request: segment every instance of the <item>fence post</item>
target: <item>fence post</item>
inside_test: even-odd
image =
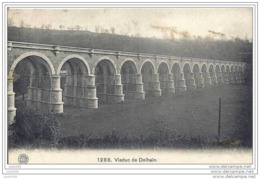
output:
[[[218,128],[218,139],[217,139],[219,143],[220,139],[220,135],[221,123],[221,98],[219,98],[219,115]]]

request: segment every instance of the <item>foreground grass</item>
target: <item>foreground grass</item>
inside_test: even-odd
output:
[[[64,137],[85,135],[91,139],[103,138],[108,135],[114,135],[113,132],[122,137],[135,138],[140,138],[140,136],[144,138],[150,137],[153,135],[160,135],[160,132],[169,131],[181,136],[186,136],[190,138],[202,138],[200,139],[211,141],[216,139],[218,126],[218,99],[222,97],[221,140],[231,140],[238,135],[237,131],[241,129],[241,125],[238,121],[252,120],[252,98],[251,89],[245,85],[228,85],[215,88],[199,90],[176,94],[172,97],[151,98],[141,101],[126,100],[126,102],[121,104],[100,105],[98,109],[87,109],[64,106],[65,117],[61,121],[61,135]],[[249,144],[252,140],[248,138]]]
[[[164,96],[157,98],[148,98],[145,100],[131,100],[127,99],[126,102],[119,104],[101,104],[98,109],[88,109],[65,106],[64,111],[64,115],[59,116],[59,129],[57,129],[59,134],[57,142],[55,146],[59,148],[94,148],[144,148],[167,147],[181,148],[238,147],[252,147],[252,97],[251,88],[245,85],[228,85],[224,86],[218,86],[211,88],[177,93],[170,97]],[[216,142],[217,131],[218,127],[218,99],[222,97],[221,142]],[[33,148],[42,147],[51,147],[43,139],[29,145]],[[24,101],[18,100],[16,104],[19,111],[27,111],[24,104]],[[16,144],[25,145],[20,139]],[[30,111],[28,115],[34,116]],[[35,117],[39,114],[37,111]],[[32,119],[25,119],[30,121]]]

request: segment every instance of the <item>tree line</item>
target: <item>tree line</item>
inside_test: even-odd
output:
[[[95,33],[97,32],[74,30],[58,30],[30,28],[9,26],[8,29],[8,40],[26,42],[47,44],[91,48],[106,49],[108,50],[125,51],[140,53],[144,53],[168,55],[178,56],[183,57],[202,58],[219,60],[240,61],[251,63],[252,59],[252,42],[238,38],[231,40],[217,40],[199,37],[195,39],[186,38],[170,40],[164,39],[137,37],[131,37],[124,35],[111,34],[104,32]]]

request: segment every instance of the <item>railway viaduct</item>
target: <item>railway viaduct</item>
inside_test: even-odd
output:
[[[122,102],[127,98],[131,98],[144,100],[147,96],[153,96],[170,95],[177,92],[181,92],[198,88],[211,87],[215,85],[221,85],[243,83],[246,64],[242,62],[212,60],[208,59],[178,57],[174,56],[169,56],[117,51],[61,46],[8,41],[8,51],[7,55],[8,61],[8,123],[12,124],[16,115],[15,100],[15,94],[13,91],[13,84],[15,68],[21,61],[25,62],[30,70],[30,83],[28,87],[28,93],[27,106],[41,109],[54,113],[63,113],[63,105],[67,105],[78,106],[88,108],[98,108],[98,104],[103,102],[116,103]]]

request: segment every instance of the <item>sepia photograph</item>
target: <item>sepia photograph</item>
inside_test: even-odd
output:
[[[6,102],[3,133],[6,137],[4,157],[7,165],[12,166],[32,167],[36,165],[77,165],[106,166],[121,165],[125,167],[133,165],[144,166],[170,166],[175,164],[200,165],[207,165],[208,172],[212,175],[209,165],[224,165],[247,166],[251,172],[244,175],[254,175],[252,165],[256,162],[254,151],[254,97],[254,52],[255,33],[254,26],[255,4],[249,6],[228,5],[192,7],[176,4],[157,6],[142,6],[141,4],[116,6],[83,4],[66,5],[8,4],[3,5],[4,37],[3,46],[4,60],[3,73]],[[220,166],[219,170],[224,174]]]

